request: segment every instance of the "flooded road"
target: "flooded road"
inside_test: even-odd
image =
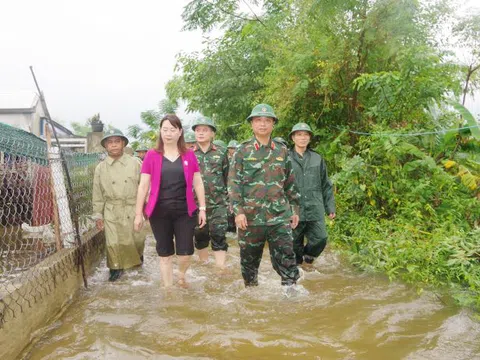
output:
[[[267,249],[261,267],[258,288],[245,289],[240,275],[238,247],[232,239],[229,254],[230,275],[217,276],[213,264],[201,265],[195,262],[189,271],[190,289],[175,288],[168,293],[161,289],[158,263],[153,240],[148,239],[146,249],[146,262],[142,268],[130,270],[117,283],[107,283],[108,270],[103,263],[89,280],[89,290],[82,290],[67,310],[22,357],[26,359],[116,359],[281,359],[285,358],[312,359],[480,359],[480,326],[467,311],[445,305],[432,294],[426,293],[419,295],[411,288],[403,284],[391,283],[381,276],[363,275],[348,268],[334,253],[327,251],[315,264],[315,270],[306,273],[296,295],[287,298],[283,293],[278,275],[272,270]]]

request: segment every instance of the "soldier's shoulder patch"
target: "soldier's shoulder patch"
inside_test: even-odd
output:
[[[254,157],[248,157],[243,160],[250,161],[257,161],[258,159]]]

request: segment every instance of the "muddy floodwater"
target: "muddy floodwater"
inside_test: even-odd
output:
[[[229,260],[231,274],[218,277],[212,264],[202,265],[195,262],[189,272],[190,289],[175,288],[168,293],[160,288],[160,275],[153,240],[149,238],[146,247],[146,262],[142,268],[130,270],[117,283],[107,283],[108,271],[104,262],[89,279],[89,290],[82,290],[59,319],[46,327],[37,341],[21,357],[25,359],[116,359],[291,359],[441,359],[480,359],[480,325],[469,312],[443,303],[435,294],[425,292],[419,296],[410,286],[399,283],[389,283],[384,277],[361,274],[351,269],[334,253],[328,250],[314,263],[315,268],[307,273],[296,294],[288,297],[284,294],[277,274],[272,270],[267,249],[261,267],[258,288],[244,289],[239,267],[239,250],[234,240],[230,241]]]

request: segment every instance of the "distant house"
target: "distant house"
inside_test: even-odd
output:
[[[0,94],[0,122],[26,131],[44,139],[45,137],[45,124],[47,120],[39,97],[35,92],[21,92],[6,94]],[[86,152],[87,148],[87,141],[86,137],[78,136],[64,126],[52,120],[52,123],[55,128],[61,147],[68,148],[78,152]]]

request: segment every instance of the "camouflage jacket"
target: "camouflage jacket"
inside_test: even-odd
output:
[[[239,145],[233,157],[229,174],[228,186],[230,201],[235,215],[246,214],[248,225],[273,225],[288,222],[293,210],[295,214],[299,214],[299,200],[300,196],[296,186],[291,162],[288,156],[288,150],[284,145],[271,140],[267,146],[262,146],[254,137]]]
[[[201,149],[197,143],[194,148],[194,151],[198,161],[205,189],[205,195],[207,208],[219,206],[228,206],[227,183],[229,164],[226,150],[213,144],[212,143],[205,154]]]

